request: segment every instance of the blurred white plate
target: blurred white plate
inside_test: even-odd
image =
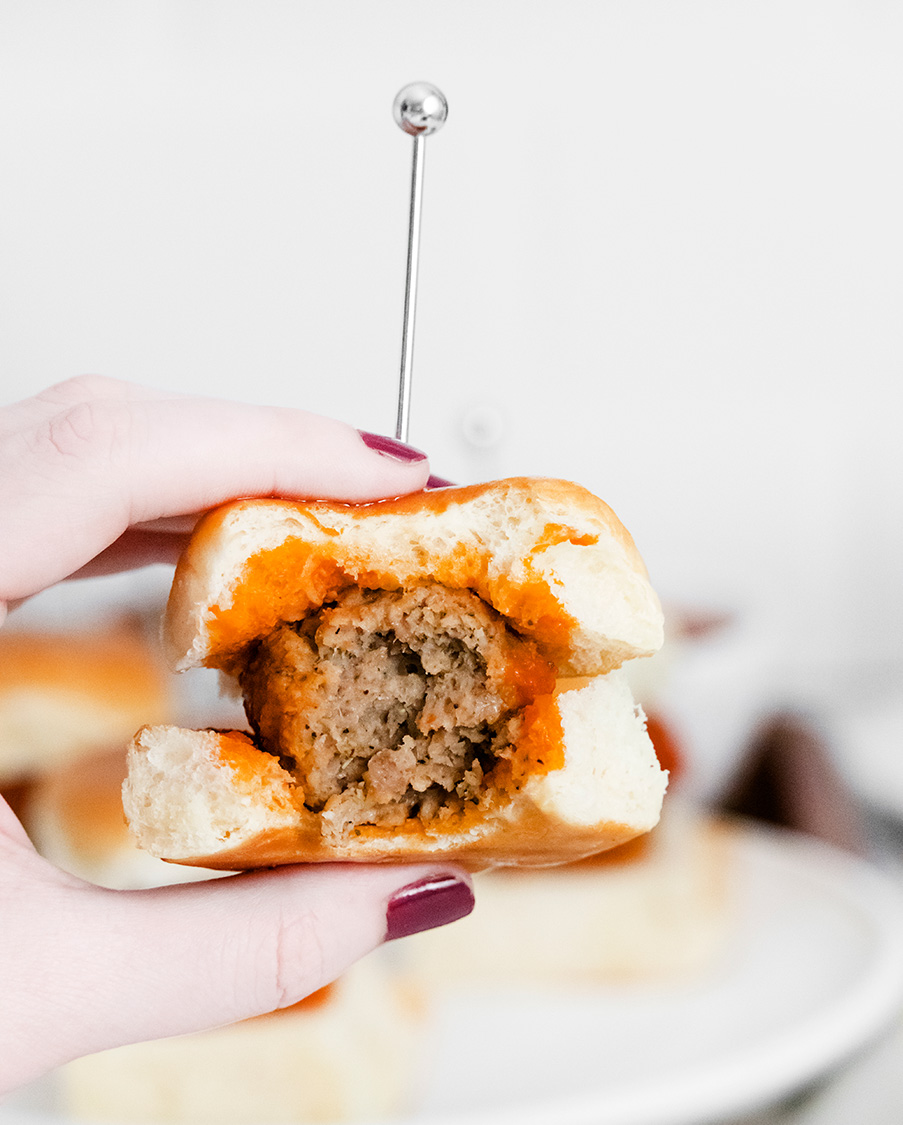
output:
[[[588,990],[582,997],[510,993],[503,1005],[498,998],[462,997],[445,1012],[434,1051],[444,1063],[433,1079],[428,1105],[436,1116],[423,1115],[433,1125],[467,1121],[470,1125],[552,1125],[697,1125],[762,1108],[822,1075],[883,1029],[903,1005],[903,917],[900,890],[892,878],[845,854],[789,833],[744,828],[737,839],[736,936],[719,969],[692,986]]]
[[[738,933],[722,963],[702,981],[678,987],[588,988],[579,994],[517,990],[459,996],[441,1008],[425,1053],[432,1062],[419,1112],[404,1119],[405,1125],[697,1125],[760,1109],[821,1076],[877,1035],[903,1007],[903,908],[897,884],[882,872],[818,843],[786,833],[744,828],[738,832],[735,883]],[[0,1125],[61,1125],[61,1117],[9,1104],[0,1111]]]

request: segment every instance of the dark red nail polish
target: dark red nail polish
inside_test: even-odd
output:
[[[455,486],[453,482],[431,474],[425,487],[428,490]]]
[[[392,438],[383,435],[370,433],[365,431],[358,431],[364,443],[369,448],[383,455],[402,462],[416,462],[426,459],[426,454],[411,446]]]
[[[422,879],[396,892],[389,901],[387,909],[387,921],[386,940],[390,941],[444,925],[468,915],[474,907],[474,896],[469,884],[451,875],[441,875]]]

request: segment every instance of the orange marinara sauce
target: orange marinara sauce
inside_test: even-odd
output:
[[[534,641],[546,656],[514,662],[509,667],[509,680],[518,706],[524,709],[524,724],[514,760],[499,761],[490,778],[500,789],[517,788],[530,776],[563,767],[563,732],[554,696],[556,665],[567,652],[575,623],[540,574],[531,579],[528,559],[526,580],[511,581],[505,576],[489,576],[489,551],[459,546],[450,553],[429,555],[423,559],[423,573],[442,586],[472,590]],[[234,673],[250,640],[266,635],[281,622],[295,620],[328,601],[352,584],[370,589],[397,590],[403,585],[390,570],[380,571],[348,551],[339,563],[333,555],[334,543],[311,543],[299,535],[249,557],[233,589],[231,604],[212,607],[208,628],[210,650],[218,654],[212,662]],[[438,511],[486,487],[476,486],[430,491],[379,503],[382,512]],[[537,550],[565,541],[589,544],[596,538],[559,523],[548,523],[536,546]],[[338,507],[363,513],[376,505],[323,504],[324,510]],[[317,504],[304,504],[306,515],[316,518]],[[321,524],[326,535],[337,538],[339,533]],[[214,511],[208,519],[216,521],[220,514]]]

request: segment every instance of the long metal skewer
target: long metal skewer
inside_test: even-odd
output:
[[[425,150],[425,138],[442,127],[447,117],[448,107],[445,97],[437,87],[425,82],[417,82],[405,86],[396,96],[393,107],[394,119],[401,129],[413,137],[413,152],[404,310],[396,431],[396,438],[407,443],[409,436],[411,387],[416,309]]]

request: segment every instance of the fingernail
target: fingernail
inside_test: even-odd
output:
[[[428,490],[455,486],[453,482],[431,474],[425,487]]]
[[[451,875],[441,875],[422,879],[403,888],[394,894],[388,902],[386,940],[390,941],[444,925],[468,915],[474,907],[474,896],[469,884]]]
[[[426,454],[411,446],[389,437],[364,431],[358,431],[365,445],[380,454],[398,461],[407,462],[416,462],[426,459]]]

